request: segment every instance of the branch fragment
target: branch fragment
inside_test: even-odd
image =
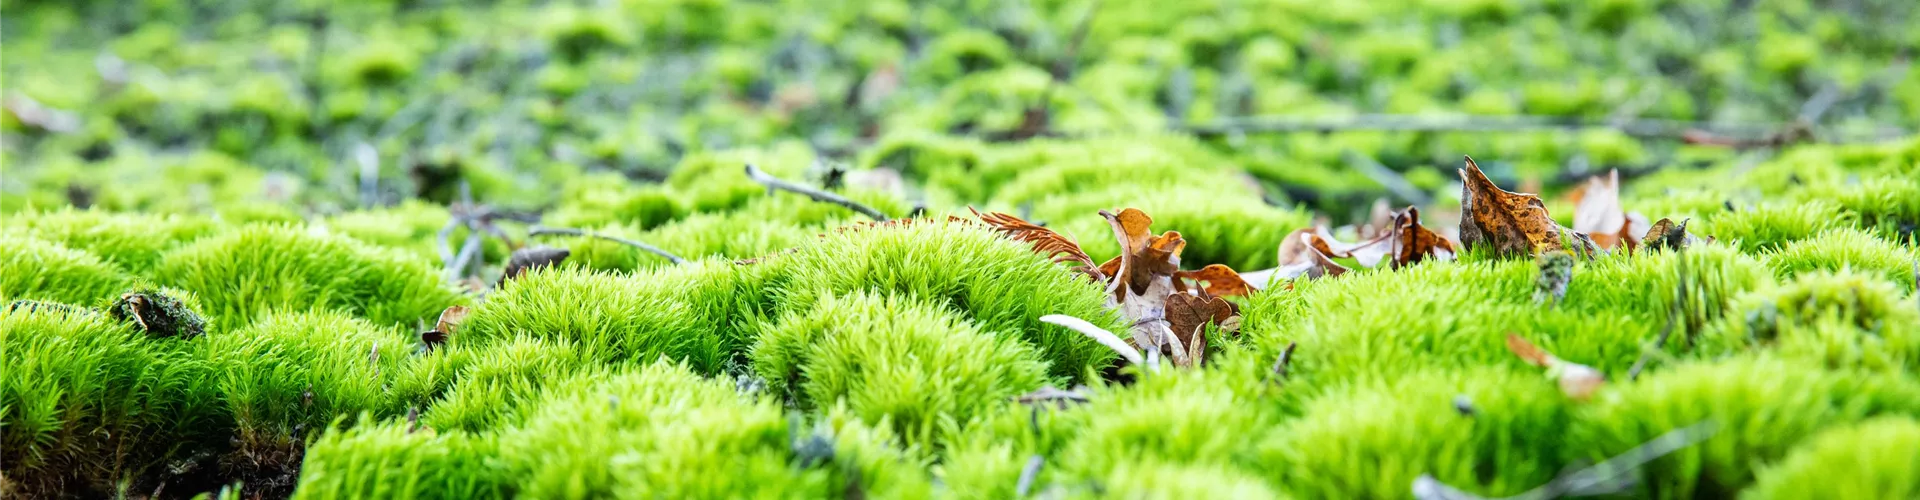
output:
[[[686,263],[685,259],[657,247],[642,242],[584,230],[571,228],[557,228],[538,226],[529,229],[529,236],[557,235],[591,237],[623,244],[660,256],[677,265]]]
[[[751,164],[747,164],[744,169],[749,178],[774,190],[782,190],[804,195],[816,201],[835,204],[860,213],[880,222],[888,221],[889,217],[878,210],[839,195],[804,186],[781,179],[768,174]]]
[[[1040,317],[1041,321],[1070,329],[1092,338],[1110,349],[1115,351],[1132,364],[1145,366],[1150,370],[1157,370],[1157,364],[1148,364],[1146,358],[1137,350],[1113,333],[1079,318],[1067,315],[1053,314]]]

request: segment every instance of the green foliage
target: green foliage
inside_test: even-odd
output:
[[[1046,380],[1047,366],[1033,349],[1012,333],[982,331],[939,306],[900,297],[881,297],[856,293],[845,297],[823,296],[810,311],[790,313],[762,331],[751,352],[756,372],[803,408],[844,403],[851,412],[867,422],[890,418],[899,433],[913,443],[932,444],[935,431],[943,421],[966,422],[980,409],[1040,387]]]
[[[245,448],[297,445],[301,431],[323,429],[336,419],[368,411],[385,418],[405,413],[388,393],[387,385],[416,349],[413,340],[399,330],[332,312],[269,313],[247,327],[210,334],[202,346],[217,376],[215,380],[222,407]]]
[[[972,225],[941,222],[924,222],[893,227],[880,227],[832,233],[803,244],[793,255],[777,257],[786,266],[774,289],[781,311],[810,310],[827,296],[860,292],[903,295],[961,312],[980,330],[1013,333],[1038,350],[1049,364],[1049,376],[1079,379],[1090,369],[1099,369],[1116,357],[1111,351],[1079,333],[1039,321],[1039,317],[1054,313],[1076,316],[1115,331],[1124,330],[1118,319],[1104,307],[1104,291],[1078,275],[1035,254],[1026,244],[1014,242]]]
[[[1796,448],[1781,460],[1759,471],[1756,486],[1742,494],[1743,498],[1780,499],[1825,497],[1867,499],[1888,499],[1909,498],[1920,494],[1920,446],[1920,423],[1911,418],[1881,417],[1822,432]]]
[[[298,488],[292,497],[303,499],[311,498],[482,499],[506,497],[506,489],[491,464],[493,445],[488,436],[458,432],[410,431],[405,422],[378,424],[363,423],[349,428],[326,433],[308,447]]]
[[[16,300],[39,300],[86,306],[104,303],[135,281],[115,266],[86,251],[69,248],[60,244],[26,236],[0,235],[0,297],[10,302]]]
[[[130,273],[148,276],[164,252],[216,231],[220,225],[204,218],[174,215],[154,215],[131,213],[112,213],[96,210],[76,210],[68,208],[49,212],[15,214],[8,216],[5,230],[10,233],[24,234],[72,248],[90,252]]]
[[[1816,271],[1835,271],[1850,270],[1868,274],[1910,292],[1915,285],[1913,275],[1915,262],[1920,256],[1909,247],[1905,248],[1862,231],[1850,229],[1833,229],[1822,232],[1811,238],[1790,243],[1780,249],[1765,256],[1766,262],[1780,277],[1785,278]]]
[[[105,495],[123,481],[131,481],[165,464],[199,440],[214,437],[216,386],[211,382],[211,368],[194,354],[195,345],[176,339],[153,339],[91,311],[74,311],[10,309],[0,313],[0,345],[4,347],[6,369],[0,371],[0,421],[4,431],[5,472],[11,487],[28,496],[84,492]]]
[[[468,358],[458,369],[457,379],[421,418],[423,423],[436,429],[478,432],[490,429],[501,420],[516,421],[512,416],[554,382],[565,380],[591,363],[566,339],[547,339],[518,337],[495,344],[473,348],[459,354]]]
[[[1749,252],[1779,249],[1787,243],[1812,237],[1829,228],[1849,226],[1853,223],[1851,217],[1841,212],[1838,206],[1830,202],[1812,201],[1801,203],[1766,203],[1730,212],[1722,212],[1705,220],[1697,232]]]
[[[156,282],[198,293],[208,312],[224,325],[239,326],[274,310],[338,310],[382,324],[409,324],[434,317],[443,308],[465,301],[423,262],[408,259],[392,251],[367,246],[347,238],[316,233],[292,226],[258,226],[238,229],[201,240],[168,253],[156,271]]]
[[[753,301],[752,296],[735,296],[734,277],[739,275],[719,262],[703,268],[702,278],[721,281],[720,287],[688,287],[678,277],[693,273],[670,268],[641,274],[605,274],[576,270],[536,270],[513,280],[490,295],[485,303],[477,307],[452,342],[474,347],[502,342],[524,335],[575,343],[586,358],[610,362],[648,363],[663,357],[684,361],[703,373],[715,373],[744,346],[740,337],[731,332],[732,311],[711,309],[702,306],[739,300]]]

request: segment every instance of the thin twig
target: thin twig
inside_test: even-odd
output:
[[[1023,498],[1029,496],[1039,473],[1044,465],[1044,458],[1037,454],[1032,456],[1023,468],[1018,480],[1016,488],[1016,496]]]
[[[1748,140],[1768,138],[1791,125],[1779,123],[1733,124],[1656,119],[1605,120],[1533,115],[1499,116],[1433,116],[1365,114],[1350,117],[1320,118],[1277,116],[1229,118],[1206,124],[1174,125],[1173,130],[1203,136],[1254,133],[1369,131],[1430,132],[1487,132],[1613,129],[1632,136],[1647,138],[1683,138],[1690,132],[1724,136],[1737,136]],[[1873,135],[1877,139],[1903,137],[1909,132],[1899,127],[1884,127]]]
[[[878,222],[885,222],[890,220],[885,214],[876,209],[835,194],[807,187],[778,178],[764,172],[751,164],[747,164],[744,171],[751,179],[772,189],[782,190],[804,195],[816,201],[832,203],[866,215]]]
[[[529,237],[549,235],[558,235],[588,237],[600,239],[628,245],[657,255],[664,258],[677,265],[686,263],[684,259],[663,249],[641,242],[614,236],[572,228],[559,228],[536,226],[529,229]]]
[[[1283,381],[1288,378],[1292,358],[1297,347],[1297,343],[1290,342],[1279,355],[1267,376],[1269,380],[1277,379]]]

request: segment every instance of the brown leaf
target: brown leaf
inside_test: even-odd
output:
[[[1394,219],[1396,215],[1392,210],[1387,199],[1381,198],[1376,200],[1370,208],[1368,220],[1356,230],[1357,237],[1361,240],[1370,240],[1390,232],[1394,226]]]
[[[1238,314],[1237,306],[1222,298],[1204,297],[1183,293],[1169,295],[1166,302],[1166,319],[1173,333],[1187,349],[1186,364],[1190,366],[1198,366],[1205,351],[1204,327],[1209,323],[1220,325],[1224,330]]]
[[[1253,287],[1249,284],[1236,272],[1226,265],[1220,264],[1212,264],[1196,271],[1180,271],[1176,273],[1176,279],[1187,279],[1206,283],[1201,289],[1206,295],[1213,297],[1246,296],[1252,293]]]
[[[976,217],[982,222],[1012,239],[1031,244],[1036,252],[1049,256],[1054,262],[1073,264],[1072,269],[1087,275],[1097,282],[1105,281],[1108,275],[1101,270],[1101,266],[1094,263],[1075,241],[1068,237],[1044,227],[1033,224],[1009,214],[993,212],[983,214],[969,207]]]
[[[1570,197],[1576,207],[1572,230],[1588,234],[1597,247],[1604,250],[1620,248],[1632,249],[1637,246],[1647,227],[1646,217],[1628,212],[1622,208],[1619,198],[1619,183],[1617,170],[1611,170],[1606,177],[1594,176]]]
[[[502,275],[501,281],[503,285],[507,280],[515,279],[536,268],[553,266],[558,264],[570,256],[570,250],[563,248],[539,247],[517,249],[513,252]]]
[[[1419,221],[1419,213],[1416,207],[1410,206],[1393,217],[1392,241],[1393,267],[1396,268],[1416,263],[1429,258],[1441,260],[1453,260],[1456,251],[1451,242],[1437,233],[1421,225]]]
[[[1687,233],[1686,226],[1690,219],[1684,219],[1676,224],[1668,218],[1663,218],[1653,224],[1642,240],[1649,250],[1658,250],[1665,249],[1678,251],[1685,248],[1698,239]]]
[[[1279,266],[1273,271],[1280,279],[1292,279],[1302,276],[1312,279],[1345,274],[1349,269],[1331,260],[1331,250],[1327,243],[1313,230],[1304,228],[1295,231],[1287,236],[1279,246],[1278,255]]]
[[[1471,157],[1465,159],[1466,168],[1458,170],[1463,182],[1462,209],[1465,216],[1461,220],[1460,239],[1466,247],[1487,246],[1492,248],[1494,255],[1505,257],[1531,255],[1539,252],[1564,249],[1562,228],[1550,218],[1540,198],[1533,194],[1508,192],[1500,188],[1487,178]]]
[[[470,311],[468,307],[455,305],[447,308],[440,314],[434,329],[420,332],[421,351],[430,351],[444,344],[457,330],[467,317]]]
[[[1145,295],[1155,276],[1171,276],[1178,271],[1178,257],[1186,242],[1177,231],[1172,231],[1156,236],[1149,229],[1152,219],[1139,209],[1127,208],[1116,214],[1103,210],[1099,213],[1107,219],[1122,249],[1117,265],[1111,261],[1101,266],[1102,272],[1111,277],[1109,291],[1115,294],[1117,302],[1125,302],[1125,295],[1120,293],[1123,288],[1131,291],[1133,295]]]
[[[1506,339],[1507,346],[1515,355],[1530,364],[1546,368],[1548,376],[1554,379],[1563,393],[1576,400],[1586,400],[1605,383],[1604,374],[1589,366],[1562,360],[1516,334],[1508,333]]]

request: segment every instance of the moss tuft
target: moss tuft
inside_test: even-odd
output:
[[[276,309],[331,309],[349,313],[383,324],[410,324],[432,318],[445,307],[465,301],[425,263],[341,237],[318,234],[290,226],[253,226],[210,237],[168,253],[156,273],[158,282],[197,293],[215,320],[236,327]]]
[[[90,306],[109,300],[133,282],[133,278],[91,253],[32,237],[0,235],[0,298],[6,301],[31,300]]]
[[[1829,430],[1816,435],[1797,447],[1783,459],[1762,469],[1758,474],[1757,484],[1742,494],[1742,498],[1763,499],[1830,498],[1867,499],[1900,499],[1920,497],[1920,422],[1910,417],[1882,417],[1868,420],[1855,425]]]
[[[428,499],[481,499],[506,498],[507,492],[492,464],[492,442],[488,436],[457,432],[411,431],[405,422],[363,424],[325,434],[309,446],[294,499],[363,498]]]

